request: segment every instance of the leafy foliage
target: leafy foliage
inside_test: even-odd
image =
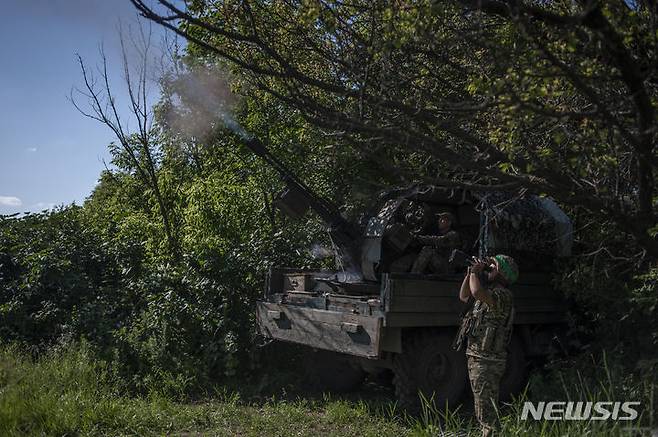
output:
[[[125,135],[110,147],[114,160],[85,204],[27,216],[0,218],[0,338],[32,345],[37,350],[83,338],[122,375],[132,389],[147,391],[168,380],[163,390],[179,394],[207,387],[209,382],[246,374],[257,365],[254,302],[260,293],[265,272],[271,266],[322,266],[306,252],[313,244],[330,245],[322,225],[312,216],[293,223],[274,209],[274,199],[283,186],[278,175],[240,145],[245,131],[258,137],[317,192],[342,206],[344,214],[357,221],[379,189],[419,181],[479,187],[522,188],[554,196],[575,220],[577,256],[565,263],[555,285],[580,303],[572,324],[584,348],[598,338],[598,346],[637,357],[637,372],[653,372],[658,331],[656,311],[654,152],[645,150],[655,137],[654,118],[644,119],[655,103],[654,71],[644,62],[655,58],[655,32],[649,32],[653,12],[600,1],[591,12],[563,2],[515,2],[518,9],[495,10],[496,2],[424,2],[336,2],[232,2],[191,1],[177,30],[192,40],[185,53],[176,60],[176,70],[162,76],[162,100],[154,107],[155,123],[138,136]],[[618,59],[628,52],[644,76],[640,82],[650,107],[636,99]],[[227,95],[241,96],[226,108]],[[92,115],[101,116],[104,107],[92,107]]]
[[[658,244],[650,232],[656,225],[656,70],[656,8],[651,2],[492,1],[334,2],[319,1],[275,2],[192,1],[183,10],[167,1],[157,2],[166,13],[141,0],[130,0],[144,16],[175,31],[190,42],[189,53],[197,59],[218,58],[229,65],[249,93],[266,93],[288,109],[298,111],[310,124],[332,133],[372,166],[397,181],[425,179],[442,183],[495,185],[509,189],[522,188],[551,195],[562,204],[584,208],[595,216],[609,219],[654,257],[658,255]]]
[[[179,253],[174,257],[160,216],[161,210],[153,192],[123,156],[123,149],[113,149],[115,170],[102,173],[100,182],[83,207],[74,206],[22,217],[4,217],[0,223],[0,283],[3,289],[0,310],[3,339],[23,342],[44,350],[56,344],[83,337],[97,348],[101,356],[116,364],[133,389],[146,390],[169,376],[190,390],[207,388],[209,382],[247,373],[254,368],[255,323],[253,310],[265,274],[271,265],[318,266],[307,251],[314,244],[327,244],[323,227],[313,217],[300,223],[292,222],[273,209],[272,199],[282,185],[277,175],[236,144],[233,134],[219,130],[198,151],[197,162],[174,140],[159,143],[153,153],[162,157],[156,173],[162,196],[170,207]],[[295,129],[294,121],[275,133],[277,144],[294,144],[294,152],[275,146],[289,157],[292,165],[305,169],[299,173],[314,176],[311,183],[318,191],[329,190],[334,167],[301,164],[312,156],[298,140],[309,132]],[[264,128],[263,113],[245,114],[245,123],[256,132]]]

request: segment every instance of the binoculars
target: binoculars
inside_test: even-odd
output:
[[[484,263],[486,264],[482,271],[486,273],[490,272],[494,269],[490,266],[493,262],[493,258],[487,257],[483,258],[471,257],[470,263],[470,267],[477,263]]]
[[[474,256],[470,256],[464,252],[458,249],[454,249],[451,254],[449,258],[449,263],[457,268],[462,267],[469,267],[479,262],[484,262],[486,265],[482,272],[489,272],[492,270],[491,265],[493,262],[493,258],[490,257],[480,258]]]

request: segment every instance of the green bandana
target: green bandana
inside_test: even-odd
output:
[[[496,260],[500,270],[503,275],[507,281],[511,284],[515,282],[518,278],[518,273],[511,267],[507,261],[506,257],[502,255],[497,255],[493,258]]]

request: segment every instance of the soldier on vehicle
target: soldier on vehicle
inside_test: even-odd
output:
[[[433,273],[445,273],[448,268],[448,260],[451,250],[460,246],[460,238],[458,233],[451,229],[456,220],[451,213],[446,212],[435,215],[428,212],[428,207],[423,208],[408,209],[404,217],[404,222],[409,230],[414,234],[413,241],[406,253],[391,263],[390,272],[403,272],[424,273],[428,268]],[[431,217],[437,217],[438,235],[418,235],[431,224]],[[419,245],[423,246],[419,253],[417,249]]]
[[[439,235],[418,235],[415,239],[423,246],[411,269],[411,273],[424,273],[428,268],[433,273],[445,273],[448,269],[448,259],[452,249],[456,249],[460,247],[460,236],[452,227],[455,222],[455,218],[453,214],[448,212],[437,213],[438,229]]]
[[[466,350],[469,377],[474,397],[475,414],[483,430],[483,436],[492,436],[497,427],[497,414],[496,405],[498,400],[500,381],[505,370],[507,357],[507,346],[510,340],[514,313],[513,297],[508,287],[517,280],[519,272],[516,262],[511,257],[504,255],[498,255],[485,261],[477,260],[468,270],[461,287],[459,298],[466,303],[471,298],[475,299],[474,304],[464,317],[460,334],[467,336],[467,346]],[[461,344],[461,337],[455,343]]]

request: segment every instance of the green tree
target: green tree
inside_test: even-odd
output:
[[[129,97],[128,111],[137,128],[131,132],[127,120],[122,120],[116,97],[110,83],[107,66],[108,60],[103,49],[100,50],[101,62],[100,77],[96,77],[85,64],[82,58],[78,55],[78,61],[81,71],[84,85],[82,89],[74,88],[69,99],[80,113],[107,126],[113,133],[118,142],[110,145],[114,164],[121,169],[135,172],[148,192],[157,204],[159,216],[162,223],[167,245],[166,250],[175,258],[179,256],[179,244],[173,208],[170,200],[164,191],[159,170],[160,165],[161,141],[159,129],[153,123],[152,104],[149,87],[152,74],[151,55],[152,48],[151,31],[140,26],[138,35],[128,38],[121,34],[122,64],[126,89]],[[135,46],[139,56],[134,66],[129,63],[126,45],[130,43]],[[79,102],[81,98],[86,100],[87,108],[82,107]]]
[[[189,1],[184,9],[168,1],[159,0],[160,13],[141,0],[131,0],[142,15],[171,29],[190,41],[189,53],[213,54],[230,64],[250,90],[268,93],[286,107],[296,110],[313,125],[344,137],[357,154],[377,165],[379,171],[398,176],[399,181],[419,167],[401,164],[400,156],[424,159],[428,177],[434,182],[511,189],[528,189],[537,193],[548,193],[563,204],[586,208],[596,219],[612,220],[653,258],[658,254],[656,235],[655,152],[656,124],[655,55],[656,51],[655,8],[641,3],[634,7],[617,1],[549,2],[501,1],[327,2]]]

